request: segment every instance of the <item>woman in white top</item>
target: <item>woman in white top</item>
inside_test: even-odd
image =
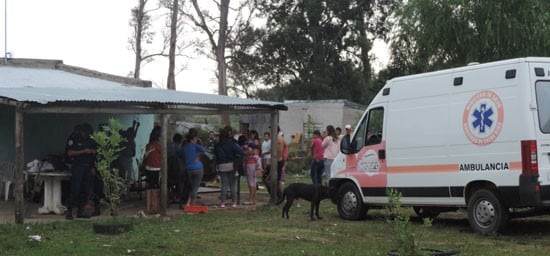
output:
[[[268,132],[264,132],[264,140],[261,145],[261,149],[262,167],[263,165],[265,171],[267,171],[268,166],[270,166],[271,152],[271,142],[270,133]]]
[[[327,136],[323,139],[322,146],[324,150],[324,172],[327,179],[327,184],[330,177],[330,168],[333,161],[337,156],[339,152],[339,140],[334,127],[331,124],[326,127]]]

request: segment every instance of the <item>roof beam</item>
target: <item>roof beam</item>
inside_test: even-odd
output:
[[[178,114],[201,115],[219,115],[224,113],[235,114],[245,114],[266,113],[270,113],[278,110],[270,109],[261,109],[256,108],[240,109],[231,108],[219,109],[218,108],[212,109],[192,109],[170,108],[127,108],[105,107],[29,107],[22,110],[24,113],[35,114]]]

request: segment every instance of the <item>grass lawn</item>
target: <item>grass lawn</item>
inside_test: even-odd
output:
[[[290,219],[281,219],[281,206],[258,206],[255,210],[235,209],[212,210],[205,214],[192,214],[177,216],[169,220],[163,220],[159,218],[143,219],[135,219],[134,229],[128,233],[113,236],[93,234],[91,220],[62,221],[45,224],[26,224],[22,225],[8,224],[0,225],[0,255],[196,255],[385,255],[396,246],[394,240],[396,235],[391,224],[385,221],[385,210],[370,210],[366,221],[345,221],[339,218],[335,206],[328,199],[321,203],[321,214],[324,218],[318,221],[309,221],[309,203],[302,201],[295,202],[290,211]],[[412,217],[413,231],[419,236],[422,247],[442,249],[459,249],[462,255],[545,255],[550,249],[550,217],[540,217],[515,220],[510,223],[509,230],[505,235],[483,236],[472,233],[465,218],[464,212],[442,214],[430,227],[424,227],[419,219]],[[29,235],[41,235],[42,242],[29,241]],[[412,211],[408,210],[413,217]]]

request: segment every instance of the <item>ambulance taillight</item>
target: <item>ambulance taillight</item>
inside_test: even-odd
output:
[[[537,147],[536,140],[522,140],[521,143],[522,165],[522,174],[525,175],[538,175],[538,168],[537,151]]]

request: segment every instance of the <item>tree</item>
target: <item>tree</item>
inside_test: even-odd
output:
[[[144,42],[148,44],[152,43],[155,34],[153,30],[153,22],[150,13],[158,9],[147,9],[145,8],[149,0],[138,0],[138,5],[131,10],[131,19],[129,23],[133,30],[133,34],[128,40],[131,48],[135,54],[135,62],[133,74],[133,78],[140,78],[142,62],[150,61],[155,56],[164,55],[165,46],[158,53],[150,54],[142,47]]]
[[[131,11],[132,15],[132,19],[130,21],[130,26],[134,29],[133,34],[131,38],[129,38],[129,42],[135,54],[135,64],[133,78],[139,78],[140,76],[141,65],[143,57],[142,41],[152,37],[152,32],[148,32],[148,30],[151,26],[150,17],[145,11],[145,6],[148,0],[138,0],[138,6],[134,7]]]
[[[176,90],[175,73],[176,49],[177,38],[178,32],[178,22],[179,4],[179,0],[173,0],[172,5],[169,7],[171,11],[170,27],[169,54],[169,62],[167,82],[167,89]]]
[[[168,71],[167,88],[172,89],[176,89],[175,76],[179,70],[176,67],[176,58],[182,56],[189,57],[184,55],[185,50],[197,43],[192,40],[180,40],[179,34],[184,33],[178,10],[184,0],[159,0],[156,7],[152,9],[147,9],[146,6],[150,0],[138,0],[138,5],[132,9],[132,17],[129,23],[133,30],[133,33],[129,40],[130,45],[135,54],[135,65],[133,73],[133,78],[140,78],[141,70],[143,63],[151,62],[156,57],[164,57],[168,58]],[[152,44],[160,40],[163,43],[157,49],[150,52],[143,47],[143,43]],[[159,27],[158,17],[167,17],[164,26]],[[152,18],[155,11],[157,18]],[[165,9],[168,12],[160,12]]]
[[[369,87],[371,80],[370,52],[374,38],[384,38],[388,31],[386,18],[397,5],[397,1],[368,1],[364,0],[320,1],[309,0],[297,1],[267,1],[262,4],[262,11],[267,17],[265,33],[258,50],[245,53],[255,57],[250,59],[259,61],[248,66],[254,70],[249,72],[259,74],[265,84],[273,87],[270,91],[259,90],[257,95],[276,97],[268,99],[279,100],[289,97],[296,99],[319,99],[340,98],[361,101],[366,99],[365,87]]]
[[[231,51],[228,63],[228,77],[230,82],[227,85],[227,89],[228,93],[236,95],[243,95],[247,98],[251,98],[258,97],[257,89],[261,86],[261,77],[255,71],[255,66],[262,61],[257,55],[249,54],[258,51],[259,42],[265,35],[265,30],[261,29],[257,29],[250,27],[241,29],[242,33],[239,37],[235,38],[234,47],[231,47]]]
[[[228,48],[235,47],[235,38],[241,34],[241,30],[246,29],[249,25],[256,6],[256,0],[247,0],[237,1],[236,6],[230,6],[230,0],[213,0],[210,3],[203,1],[191,0],[189,5],[184,5],[181,10],[183,15],[194,24],[196,28],[206,34],[208,43],[211,49],[210,53],[216,61],[217,65],[218,91],[218,95],[227,95],[227,58],[226,53]],[[204,6],[210,6],[208,4],[216,6],[217,14],[212,14],[212,8],[204,8]],[[229,118],[226,116],[222,116],[222,122],[229,125]],[[228,24],[231,10],[234,18],[232,24]]]
[[[191,0],[191,7],[185,5],[181,13],[188,18],[196,27],[207,35],[208,40],[212,52],[215,57],[217,64],[218,88],[218,95],[227,95],[226,90],[226,78],[225,47],[227,35],[227,20],[229,9],[229,0],[221,0],[219,3],[215,2],[217,8],[219,12],[219,16],[217,17],[212,16],[208,10],[203,10],[197,0]],[[217,40],[216,37],[216,30],[217,32]]]
[[[465,65],[471,62],[485,62],[517,57],[523,57],[532,55],[541,56],[550,56],[550,15],[547,11],[550,7],[550,2],[545,0],[472,1],[464,0],[410,0],[396,14],[395,34],[392,40],[392,63],[389,68],[394,75],[417,73]]]

